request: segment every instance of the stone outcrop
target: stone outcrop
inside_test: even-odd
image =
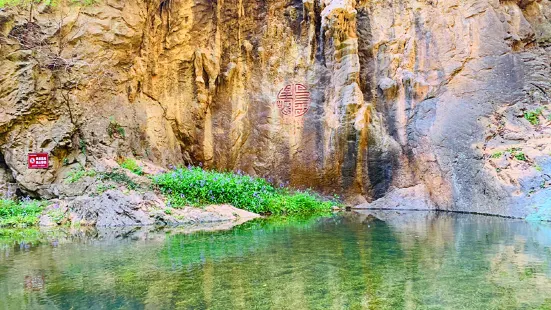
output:
[[[227,205],[219,205],[202,208],[187,207],[182,209],[169,209],[161,198],[152,193],[145,193],[133,192],[124,193],[119,190],[109,190],[100,195],[92,196],[82,196],[72,200],[53,201],[51,205],[47,207],[40,219],[40,226],[55,226],[69,224],[73,226],[112,227],[143,226],[175,226],[212,223],[229,222],[231,226],[239,224],[260,217],[259,215]]]
[[[369,202],[401,189],[422,188],[437,209],[526,216],[550,197],[551,153],[549,118],[551,32],[551,2],[540,0],[507,1],[493,0],[312,0],[259,1],[161,0],[142,1],[102,0],[93,5],[63,4],[53,7],[44,4],[0,9],[0,160],[0,184],[16,182],[23,192],[46,198],[62,197],[67,189],[62,184],[69,171],[106,159],[135,157],[158,164],[203,164],[210,168],[242,170],[252,175],[270,177],[279,182],[352,196],[363,195]],[[285,85],[299,83],[309,88],[311,101],[308,112],[300,117],[283,115],[275,104],[280,91]],[[41,151],[51,153],[50,170],[27,170],[26,153]]]

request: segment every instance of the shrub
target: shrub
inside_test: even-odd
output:
[[[301,192],[293,192],[283,188],[277,189],[265,179],[248,176],[238,173],[207,171],[197,167],[189,167],[179,169],[153,177],[153,181],[168,198],[169,202],[173,207],[194,206],[203,206],[213,204],[230,204],[236,207],[257,213],[266,214],[292,214],[306,212],[330,211],[334,202],[323,201],[320,197],[309,191]]]
[[[22,227],[36,225],[44,208],[44,202],[31,200],[27,198],[21,201],[5,200],[0,200],[0,226],[2,227],[6,226],[13,227]]]
[[[120,165],[121,167],[130,171],[138,175],[144,175],[142,167],[140,167],[134,159],[128,158],[127,157]]]

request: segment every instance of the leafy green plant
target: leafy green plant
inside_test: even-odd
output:
[[[539,117],[541,115],[543,115],[543,109],[541,108],[537,108],[536,110],[528,111],[524,113],[524,118],[529,121],[532,125],[538,125],[540,124]]]
[[[143,168],[139,166],[135,160],[130,158],[126,158],[120,165],[121,167],[130,171],[138,175],[144,175]]]
[[[528,159],[524,152],[522,152],[522,148],[509,148],[511,149],[507,149],[507,152],[511,153],[512,156],[516,159],[520,161],[528,161]]]
[[[291,214],[305,212],[325,212],[330,211],[335,202],[327,201],[310,191],[292,191],[281,185],[277,189],[265,179],[255,178],[239,173],[207,171],[197,167],[181,168],[153,177],[153,181],[168,198],[169,204],[174,207],[181,207],[189,205],[196,206],[203,206],[211,204],[229,204],[253,212],[263,214]]]
[[[87,149],[86,144],[86,142],[82,139],[80,139],[79,142],[79,147],[81,151],[82,154],[86,154]]]
[[[20,201],[8,200],[0,200],[0,227],[23,227],[36,225],[43,210],[45,205],[44,202],[33,200],[27,198]]]
[[[527,157],[526,156],[523,152],[519,152],[513,155],[517,160],[522,161],[528,161]]]
[[[113,184],[101,184],[97,186],[96,190],[96,194],[100,195],[109,190],[114,189],[117,187]]]
[[[110,138],[114,138],[112,137],[119,138],[125,138],[125,129],[116,121],[112,118],[111,117],[110,123],[107,128],[107,132]]]
[[[113,169],[112,171],[108,172],[104,172],[100,173],[98,178],[103,181],[105,180],[109,180],[114,182],[117,183],[125,185],[128,189],[133,190],[138,189],[139,187],[137,183],[136,183],[122,171],[118,169]]]
[[[499,151],[494,153],[491,155],[491,159],[492,158],[496,159],[501,157],[503,156],[503,152]]]
[[[95,170],[91,169],[84,169],[84,167],[80,166],[79,169],[71,171],[68,176],[68,177],[66,181],[67,184],[72,184],[77,182],[84,177],[94,177],[98,174]]]
[[[65,217],[65,212],[58,208],[59,209],[53,209],[48,211],[47,214],[53,222],[58,223],[60,223]]]

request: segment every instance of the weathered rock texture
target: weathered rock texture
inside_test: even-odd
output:
[[[125,194],[119,190],[110,190],[96,197],[82,196],[72,200],[53,201],[51,205],[47,207],[40,219],[40,226],[56,226],[60,225],[106,227],[149,226],[176,226],[197,224],[226,222],[231,227],[260,217],[260,215],[243,210],[227,205],[215,205],[202,208],[187,207],[180,209],[167,208],[163,200],[159,197],[152,193],[146,193],[130,192]]]
[[[218,169],[240,169],[252,175],[271,177],[291,185],[366,197],[370,201],[404,188],[425,188],[438,209],[525,216],[551,195],[547,188],[551,174],[548,113],[550,91],[551,3],[546,0],[501,1],[497,0],[291,0],[280,1],[238,0],[104,0],[92,6],[65,5],[10,8],[0,10],[0,151],[5,162],[0,168],[12,175],[23,191],[44,197],[61,196],[60,185],[68,172],[80,164],[93,165],[98,159],[135,156],[160,164],[203,164]],[[310,89],[312,100],[308,113],[301,117],[282,116],[275,103],[279,90],[290,83],[302,83]],[[51,169],[44,171],[26,170],[26,153],[44,150],[52,155]],[[523,115],[541,106],[538,125],[530,124]],[[509,149],[522,148],[528,160],[520,162]],[[506,155],[499,168],[491,157],[499,150]]]

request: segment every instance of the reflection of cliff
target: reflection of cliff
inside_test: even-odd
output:
[[[66,189],[59,185],[78,164],[96,165],[106,158],[137,157],[160,164],[202,163],[219,169],[240,169],[252,175],[267,176],[296,185],[363,196],[370,201],[394,189],[422,185],[440,208],[506,214],[524,215],[532,191],[542,192],[540,179],[551,171],[541,162],[551,151],[548,146],[537,147],[550,136],[546,126],[535,127],[517,116],[547,104],[549,97],[549,51],[551,7],[548,1],[494,1],[340,0],[232,1],[182,0],[135,2],[115,0],[89,6],[35,5],[30,15],[27,7],[0,10],[0,159],[0,190],[9,179],[3,176],[10,173],[25,192],[44,197],[64,196]],[[301,82],[311,91],[312,104],[303,117],[284,117],[275,106],[276,96],[285,85]],[[542,172],[514,162],[498,171],[488,157],[502,146],[523,147],[531,159],[537,160]],[[25,154],[32,151],[50,152],[53,166],[47,171],[27,171]],[[116,128],[125,134],[109,134],[108,128]]]
[[[547,296],[551,289],[551,271],[550,267],[551,259],[550,257],[543,258],[528,254],[526,240],[520,238],[512,245],[502,246],[499,252],[491,257],[491,270],[488,276],[492,283],[507,293],[510,299],[509,306],[516,308],[520,308],[524,307],[532,301],[544,298],[546,307],[551,306],[551,297]]]
[[[454,309],[467,305],[471,308],[537,308],[545,305],[551,279],[549,226],[538,225],[498,218],[416,212],[402,214],[378,211],[359,215],[351,214],[341,217],[250,222],[228,232],[203,232],[192,234],[167,233],[144,229],[125,230],[112,233],[98,232],[97,238],[80,237],[80,241],[16,250],[0,257],[1,266],[10,266],[0,270],[0,299],[11,308],[20,308],[24,304],[36,309],[41,300],[62,308],[72,306],[99,305],[109,308],[117,307],[182,308],[334,308],[391,309],[440,307]],[[45,276],[39,299],[22,285],[27,274]]]

